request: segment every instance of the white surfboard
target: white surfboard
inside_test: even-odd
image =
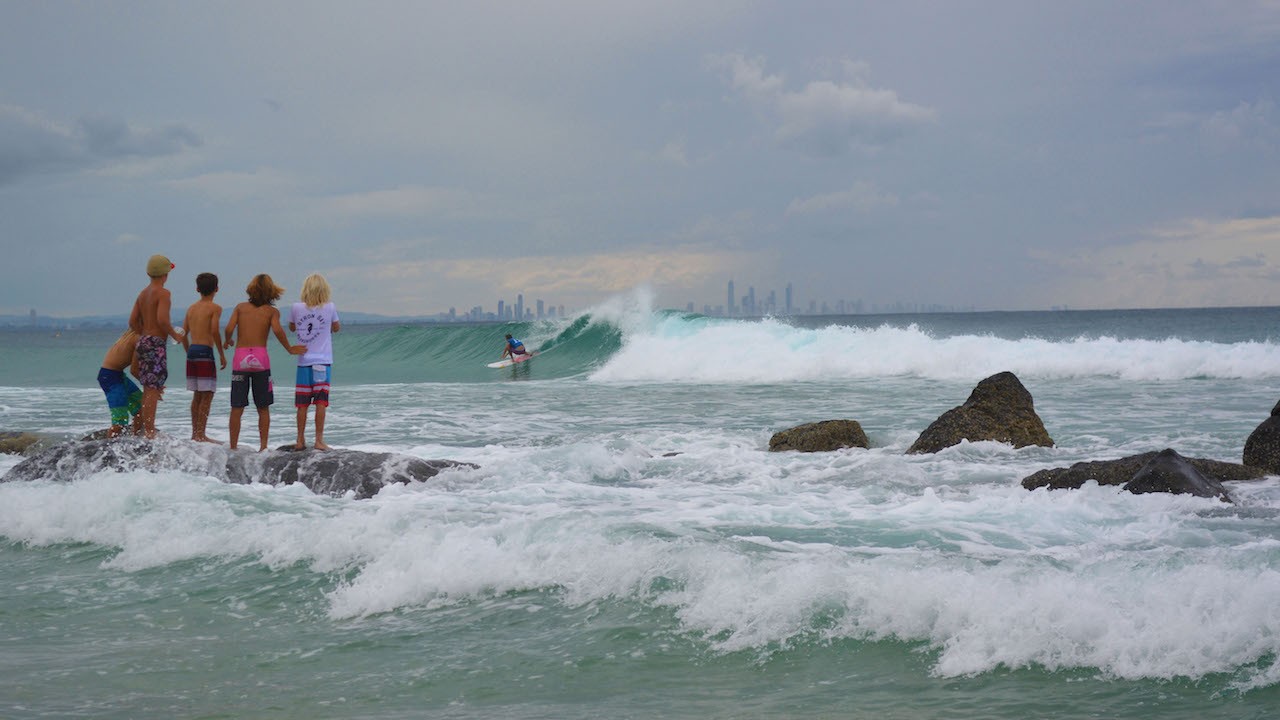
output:
[[[529,353],[507,357],[499,361],[486,364],[490,368],[502,368],[509,367],[518,363],[524,362],[539,354],[536,350]]]

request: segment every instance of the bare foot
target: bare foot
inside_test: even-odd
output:
[[[318,441],[312,446],[317,450],[326,451],[332,449],[328,445],[322,442]]]
[[[305,442],[296,442],[291,446],[293,450],[305,450],[306,448]]]
[[[221,445],[223,442],[209,437],[206,435],[194,439],[198,442],[208,443]]]

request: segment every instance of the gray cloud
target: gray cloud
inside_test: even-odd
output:
[[[85,115],[69,123],[55,122],[25,108],[9,105],[0,105],[0,184],[16,182],[25,176],[46,173],[68,172],[101,166],[123,158],[140,157],[144,158],[170,155],[203,145],[199,135],[185,126],[173,125],[157,129],[137,128],[118,118],[102,115]]]
[[[144,258],[157,251],[175,258],[181,273],[210,269],[234,289],[264,270],[295,290],[310,270],[342,278],[344,308],[405,314],[492,304],[533,284],[573,295],[572,305],[601,301],[627,277],[651,282],[662,305],[721,303],[728,273],[743,287],[780,288],[793,281],[799,303],[843,298],[987,308],[1178,306],[1280,300],[1280,287],[1256,261],[1280,254],[1280,114],[1275,82],[1280,65],[1280,9],[1273,0],[1222,2],[937,3],[630,0],[527,3],[378,0],[372,5],[322,0],[294,13],[255,3],[0,3],[0,242],[25,248],[0,264],[0,312],[80,313],[131,305]]]

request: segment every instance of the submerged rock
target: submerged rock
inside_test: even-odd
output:
[[[1201,497],[1216,497],[1221,500],[1230,501],[1226,490],[1221,483],[1202,474],[1185,458],[1172,449],[1165,449],[1155,454],[1122,488],[1136,494],[1159,492],[1177,494],[1191,494]]]
[[[43,444],[47,444],[49,439],[44,436],[33,433],[23,432],[7,432],[0,432],[0,453],[9,454],[21,454],[26,453]]]
[[[975,388],[964,404],[946,412],[930,425],[907,450],[908,454],[933,453],[967,440],[973,442],[986,440],[1007,443],[1019,448],[1033,445],[1051,448],[1054,444],[1042,421],[1036,413],[1032,396],[1012,372],[1002,372],[982,380]]]
[[[1280,475],[1280,402],[1273,408],[1269,417],[1265,420],[1249,435],[1244,446],[1242,461],[1245,465],[1262,469],[1272,475]]]
[[[769,440],[769,452],[787,451],[816,452],[832,451],[850,447],[869,448],[869,440],[858,422],[851,420],[829,420],[802,425],[776,433]]]
[[[0,482],[37,480],[74,481],[104,470],[172,470],[212,476],[228,483],[245,484],[260,482],[274,485],[300,483],[317,493],[340,497],[351,491],[357,499],[370,498],[388,484],[430,480],[442,471],[453,468],[477,468],[475,464],[444,460],[431,460],[391,453],[373,453],[347,449],[253,452],[246,450],[230,451],[224,446],[169,439],[150,441],[125,436],[125,438],[76,440],[58,444],[24,460],[0,478]]]
[[[1125,485],[1131,481],[1161,453],[1153,451],[1114,460],[1081,462],[1066,468],[1057,468],[1041,470],[1023,479],[1021,483],[1024,488],[1031,490],[1043,487],[1050,489],[1077,489],[1092,479],[1100,485]],[[1238,464],[1200,458],[1184,458],[1171,450],[1165,450],[1178,456],[1201,476],[1214,483],[1260,479],[1268,473],[1260,469]]]

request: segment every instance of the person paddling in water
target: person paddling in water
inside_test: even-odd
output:
[[[249,300],[238,304],[233,310],[225,330],[225,348],[236,347],[233,359],[231,385],[231,414],[229,420],[229,447],[234,451],[237,447],[242,417],[251,389],[258,416],[260,451],[267,449],[270,421],[269,409],[274,400],[269,357],[266,346],[268,333],[273,333],[282,346],[292,355],[301,355],[306,352],[306,345],[290,345],[281,324],[279,311],[273,304],[284,294],[284,289],[276,285],[268,274],[256,275],[246,289]]]
[[[514,360],[516,357],[529,354],[521,341],[515,338],[510,334],[506,334],[505,338],[506,342],[502,355],[503,359],[510,357]]]

